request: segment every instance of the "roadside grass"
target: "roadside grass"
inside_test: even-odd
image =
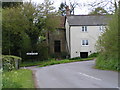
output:
[[[37,66],[42,64],[43,63],[49,61],[47,60],[43,61],[26,61],[21,63],[20,66],[20,67],[24,67],[33,66]]]
[[[118,59],[114,58],[110,57],[112,58],[106,59],[103,55],[102,57],[101,55],[97,57],[95,66],[94,67],[94,68],[104,70],[109,70],[116,71],[120,71],[120,68],[118,63]]]
[[[28,66],[34,66],[38,65],[40,67],[48,66],[51,65],[60,64],[73,62],[85,61],[92,60],[96,57],[91,57],[93,58],[84,58],[73,60],[72,59],[68,60],[70,59],[58,60],[53,59],[49,60],[43,61],[29,62],[24,62],[20,65],[21,67]]]
[[[41,65],[38,66],[41,67],[52,65],[59,64],[74,62],[83,61],[93,60],[95,58],[85,58],[83,59],[72,60],[66,59],[58,61],[54,60],[53,60],[46,62]]]
[[[2,76],[3,88],[2,86],[3,90],[5,88],[34,88],[34,82],[32,76],[32,71],[27,69],[19,69],[21,70],[16,70],[7,72],[3,72],[3,76],[2,74],[3,78]]]

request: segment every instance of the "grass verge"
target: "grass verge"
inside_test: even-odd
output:
[[[93,57],[91,58],[83,58],[85,59],[81,58],[83,59],[71,60],[67,59],[61,60],[57,60],[53,59],[45,61],[41,61],[33,62],[24,62],[20,65],[21,67],[26,66],[32,66],[39,65],[41,67],[52,65],[57,64],[68,63],[73,62],[84,61],[93,60],[95,58]]]
[[[60,64],[73,62],[84,61],[93,60],[95,58],[84,58],[86,59],[82,59],[72,60],[66,59],[58,61],[54,60],[53,60],[46,62],[39,66],[40,67],[48,66],[51,65]]]
[[[96,63],[95,68],[97,69],[106,70],[119,71],[120,71],[120,68],[118,62],[119,64],[118,59],[112,57],[106,58],[106,57],[102,55],[103,56],[99,55],[96,60]]]
[[[8,72],[3,72],[3,87],[1,88],[34,88],[34,82],[32,76],[32,71],[27,69],[19,69],[21,70],[17,70]]]

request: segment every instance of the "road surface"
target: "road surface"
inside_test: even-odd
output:
[[[38,88],[117,88],[118,86],[118,73],[114,71],[110,71],[94,69],[93,66],[94,68],[95,61],[91,60],[93,61],[87,61],[77,62],[62,64],[55,65],[44,67],[37,68],[33,68],[33,70],[36,70],[35,77],[36,75],[36,81]]]

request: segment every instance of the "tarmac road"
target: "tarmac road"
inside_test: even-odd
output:
[[[35,73],[37,85],[40,88],[117,88],[118,86],[118,72],[112,71],[101,70],[95,69],[93,68],[95,63],[95,61],[94,60],[90,61],[87,61],[77,62],[62,64],[54,65],[45,67],[35,68],[33,69],[36,70],[36,73]]]

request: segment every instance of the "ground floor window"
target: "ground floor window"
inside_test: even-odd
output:
[[[88,40],[82,40],[81,43],[82,46],[86,46],[89,45]]]
[[[54,52],[58,52],[57,53],[61,52],[61,41],[59,40],[55,40],[54,43]]]

